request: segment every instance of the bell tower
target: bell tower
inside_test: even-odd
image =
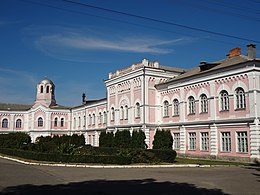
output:
[[[35,106],[42,105],[46,107],[50,107],[51,106],[56,105],[55,95],[54,90],[55,92],[55,87],[54,83],[50,80],[46,78],[42,79],[37,85],[37,93],[36,97]]]

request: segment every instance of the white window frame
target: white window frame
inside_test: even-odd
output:
[[[222,90],[220,93],[220,111],[229,111],[229,95],[227,91],[226,90]]]
[[[245,131],[239,131],[241,132],[236,132],[237,142],[237,152],[242,153],[248,153],[248,139],[247,132]]]
[[[189,150],[196,150],[196,132],[189,132],[188,136],[189,134]]]
[[[245,109],[246,107],[246,102],[245,93],[243,89],[244,88],[239,87],[235,90],[236,104],[236,109]]]
[[[201,113],[207,113],[208,111],[208,99],[206,95],[204,94],[203,93],[200,97],[201,111]]]
[[[209,133],[207,132],[201,132],[200,134],[201,140],[200,138],[201,142],[201,150],[204,151],[209,151]]]
[[[174,99],[173,102],[173,116],[178,116],[179,114],[179,103],[178,99]]]
[[[164,117],[168,117],[169,115],[169,103],[166,99],[163,103],[163,115]]]
[[[231,152],[231,133],[229,132],[221,132],[221,151],[224,152]]]
[[[195,99],[193,96],[190,96],[188,99],[188,108],[189,114],[195,114],[196,111],[194,110],[196,110]]]

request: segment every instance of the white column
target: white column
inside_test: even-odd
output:
[[[209,102],[210,114],[210,119],[215,120],[216,118],[216,113],[218,109],[217,107],[216,109],[216,102],[215,95],[216,97],[215,90],[216,92],[215,86],[216,88],[215,83],[214,81],[211,81],[209,82],[210,86],[210,94],[209,92],[210,97],[207,98],[210,98]]]
[[[180,103],[179,108],[180,122],[185,122],[186,115],[185,110],[185,105],[186,107],[185,100],[186,102],[185,96],[184,89],[182,86],[180,89],[180,101],[179,99]]]
[[[149,148],[150,144],[150,129],[149,128],[145,128],[144,132],[145,134],[145,138],[146,136],[145,141],[145,142],[148,147],[148,149],[150,149],[152,148]]]
[[[253,125],[250,125],[250,138],[249,136],[250,144],[250,152],[251,156],[250,157],[252,160],[257,159],[258,159],[259,162],[260,160],[260,133],[259,120],[257,119],[255,119],[255,121]]]
[[[181,126],[180,129],[180,153],[185,154],[186,150],[186,144],[187,146],[186,139],[186,130],[185,126]]]
[[[215,124],[214,123],[211,127],[210,125],[210,141],[209,139],[210,143],[209,142],[211,150],[211,155],[216,156],[217,156],[218,152],[218,132],[217,128]]]

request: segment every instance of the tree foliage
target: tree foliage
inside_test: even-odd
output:
[[[133,148],[137,148],[146,149],[147,147],[147,146],[145,142],[145,133],[142,131],[133,131],[131,139],[131,147]]]
[[[173,142],[173,138],[169,130],[157,130],[155,135],[154,138],[153,145],[153,149],[172,149]]]
[[[117,131],[115,134],[115,147],[122,148],[130,148],[131,144],[131,138],[130,131],[128,130],[125,130],[121,131]]]
[[[102,131],[104,132],[101,132],[99,139],[99,146],[102,147],[113,147],[114,145],[114,136],[113,132],[108,132]]]
[[[16,132],[14,133],[4,134],[0,134],[0,147],[5,148],[9,148],[20,149],[31,143],[31,138],[28,134],[21,132]]]

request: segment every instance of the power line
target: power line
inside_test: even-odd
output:
[[[247,41],[249,42],[260,43],[260,41],[256,40],[249,39],[236,36],[222,33],[218,32],[215,32],[199,28],[189,26],[172,22],[168,21],[161,20],[149,17],[143,16],[125,12],[114,10],[102,7],[100,7],[92,5],[85,3],[77,2],[69,0],[60,0],[69,3],[78,5],[91,8],[98,10],[109,12],[121,15],[123,15],[136,18],[150,21],[163,24],[174,26],[200,32],[211,34],[224,37],[231,38],[239,40]]]

